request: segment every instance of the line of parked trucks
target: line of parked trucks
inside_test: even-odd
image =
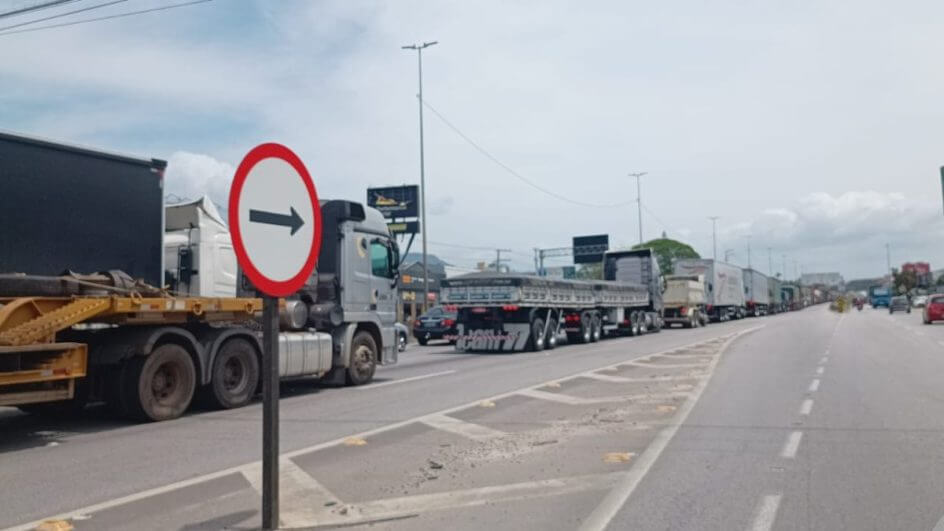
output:
[[[259,388],[262,348],[259,322],[261,302],[238,270],[228,228],[213,203],[206,199],[164,206],[164,161],[138,158],[9,133],[0,133],[0,169],[5,189],[0,198],[0,364],[0,405],[47,413],[73,412],[92,402],[104,402],[124,415],[152,422],[177,418],[197,399],[218,409],[247,405]],[[467,351],[511,351],[552,349],[560,342],[592,343],[608,336],[646,334],[676,323],[687,327],[802,308],[815,300],[810,288],[780,282],[758,272],[711,260],[680,260],[674,266],[674,275],[664,276],[651,249],[605,253],[602,281],[552,279],[528,275],[476,273],[443,281],[443,301],[456,310],[456,349]],[[396,363],[401,332],[396,321],[399,250],[380,212],[352,201],[322,201],[322,245],[316,271],[300,291],[280,301],[279,372],[283,378],[317,378],[339,384],[359,385],[371,382],[376,366]]]

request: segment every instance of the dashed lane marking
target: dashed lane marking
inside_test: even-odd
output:
[[[823,367],[817,367],[816,372],[817,375],[823,375],[824,373],[825,368]]]
[[[814,379],[811,383],[808,389],[808,392],[815,392],[818,390],[820,383],[820,379]]]
[[[422,418],[420,422],[437,429],[469,438],[475,440],[485,440],[503,436],[507,433],[481,425],[464,421],[441,414],[434,414]]]
[[[791,459],[795,458],[804,432],[798,431],[792,431],[789,435],[780,455],[782,458]]]
[[[778,509],[782,498],[780,493],[775,495],[766,495],[760,501],[754,514],[754,518],[748,531],[769,531],[773,526],[775,522]]]
[[[819,363],[821,365],[825,365],[828,361],[828,357],[824,356],[825,357],[822,357]]]
[[[800,414],[803,415],[810,415],[813,405],[813,399],[806,399],[801,403]]]

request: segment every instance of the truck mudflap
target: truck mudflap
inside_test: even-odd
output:
[[[503,323],[501,330],[489,329],[468,329],[464,323],[458,323],[457,328],[457,333],[454,337],[456,350],[462,352],[492,352],[496,351],[513,352],[526,350],[530,331],[530,323]]]

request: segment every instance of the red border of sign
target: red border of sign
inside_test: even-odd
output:
[[[310,175],[299,157],[286,146],[276,143],[265,143],[255,147],[245,156],[236,171],[230,192],[228,214],[233,243],[238,262],[257,289],[270,296],[282,297],[293,294],[305,284],[317,262],[322,241],[322,215],[316,190]],[[311,246],[307,260],[299,272],[290,279],[282,281],[272,280],[261,273],[253,264],[244,246],[240,229],[238,209],[240,197],[245,180],[254,166],[266,158],[278,158],[290,164],[301,178],[308,193],[314,215],[314,227]]]

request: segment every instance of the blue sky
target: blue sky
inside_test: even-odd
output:
[[[710,215],[719,215],[719,251],[734,249],[733,262],[746,263],[747,234],[765,271],[768,246],[778,270],[783,253],[809,271],[838,270],[850,277],[882,273],[885,241],[892,241],[893,262],[922,259],[944,267],[943,224],[938,168],[944,161],[944,73],[939,66],[944,37],[935,25],[944,7],[934,2],[801,2],[540,2],[217,0],[206,4],[142,16],[0,38],[0,127],[47,137],[169,159],[168,192],[191,196],[207,193],[224,204],[233,169],[252,146],[269,140],[288,144],[306,161],[322,196],[363,200],[366,186],[417,182],[416,56],[399,48],[414,41],[439,40],[425,55],[425,96],[435,108],[499,159],[542,186],[583,203],[633,202],[636,188],[626,173],[643,170],[644,229],[647,239],[665,231],[711,254]],[[489,259],[494,253],[440,244],[511,248],[515,265],[529,266],[532,248],[566,246],[574,234],[609,233],[616,244],[636,243],[636,208],[591,208],[571,204],[531,189],[479,154],[430,113],[426,113],[427,171],[431,250],[462,266]],[[155,0],[133,0],[93,13],[106,14],[161,5]]]

